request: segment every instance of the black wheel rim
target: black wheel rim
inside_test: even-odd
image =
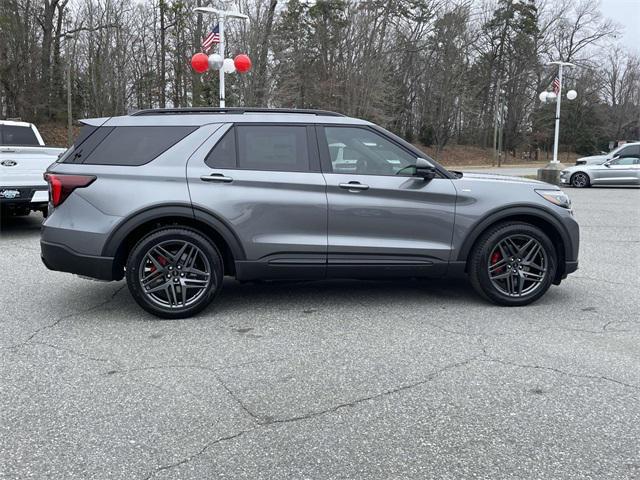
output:
[[[587,182],[587,180],[586,175],[580,173],[575,175],[574,176],[573,181],[573,185],[577,187],[582,187],[586,186]]]
[[[168,240],[160,243],[150,248],[143,257],[139,270],[139,283],[142,291],[151,302],[164,308],[181,309],[188,307],[198,301],[215,281],[209,261],[200,248],[188,241],[176,240]]]
[[[529,295],[542,287],[548,271],[548,262],[545,250],[539,240],[524,234],[518,234],[509,236],[499,241],[490,253],[488,261],[488,268],[489,278],[494,287],[501,293],[510,297],[521,297]]]

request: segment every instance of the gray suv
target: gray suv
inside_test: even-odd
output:
[[[226,275],[241,281],[287,279],[440,277],[467,274],[474,288],[484,297],[500,305],[528,305],[577,269],[579,232],[568,197],[555,186],[522,178],[448,171],[404,140],[369,122],[319,110],[235,109],[152,109],[127,116],[86,120],[77,142],[45,174],[50,190],[49,214],[41,231],[42,260],[48,268],[103,280],[121,280],[125,275],[131,294],[142,308],[162,318],[189,317],[207,306],[220,290]]]

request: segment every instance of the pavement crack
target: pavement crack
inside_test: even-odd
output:
[[[405,391],[424,385],[443,373],[452,370],[466,366],[479,358],[483,354],[479,354],[461,361],[447,365],[431,373],[426,377],[418,381],[396,387],[371,396],[363,397],[347,402],[339,404],[321,411],[311,412],[298,416],[279,419],[270,419],[266,420],[248,409],[235,393],[222,381],[218,379],[227,392],[240,406],[243,410],[255,420],[257,424],[255,427],[241,431],[233,435],[219,438],[211,442],[206,443],[201,449],[192,455],[176,462],[158,467],[147,475],[143,480],[149,480],[161,472],[175,468],[188,463],[202,455],[210,448],[219,443],[237,438],[247,433],[273,425],[296,422],[319,417],[332,413],[347,407],[353,407],[366,402],[377,400],[384,397]]]
[[[239,405],[242,410],[246,413],[257,423],[261,425],[265,423],[261,417],[256,414],[250,409],[244,403],[235,393],[219,376],[214,374],[219,383],[221,384],[231,398]]]
[[[23,342],[7,347],[1,347],[4,349],[17,349],[23,347],[31,342],[31,340],[44,331],[54,328],[63,321],[78,315],[94,311],[107,305],[114,300],[118,293],[126,287],[126,283],[116,289],[109,298],[84,310],[76,311],[62,316],[51,323],[41,327],[32,332]]]
[[[610,382],[629,388],[640,390],[640,386],[620,381],[606,376],[600,375],[577,374],[569,372],[553,367],[539,365],[521,364],[491,357],[488,357],[481,361],[497,363],[520,368],[533,369],[548,371],[567,376],[576,378],[580,378]]]
[[[155,469],[146,476],[143,480],[149,480],[161,472],[175,468],[188,463],[201,456],[211,447],[219,443],[235,439],[255,429],[249,429],[247,430],[243,430],[233,435],[222,437],[207,443],[198,451],[192,455],[174,463],[160,466]]]
[[[355,399],[351,401],[339,404],[323,410],[312,412],[297,416],[279,419],[271,419],[268,421],[263,421],[261,425],[269,425],[295,422],[318,417],[335,412],[346,407],[353,407],[362,403],[377,400],[384,397],[412,389],[428,383],[441,374],[448,371],[463,367],[478,359],[482,355],[476,355],[465,360],[448,365],[431,373],[426,377],[418,381],[403,385],[372,395]]]
[[[32,341],[27,343],[30,345],[40,345],[48,347],[52,349],[69,353],[80,358],[86,359],[98,362],[111,363],[116,365],[120,365],[117,361],[106,358],[96,357],[76,351],[72,349],[67,348],[45,342],[36,341]]]

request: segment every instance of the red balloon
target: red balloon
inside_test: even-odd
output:
[[[252,64],[250,59],[247,55],[243,54],[238,54],[234,59],[234,63],[236,70],[240,73],[244,73],[248,72],[251,68]]]
[[[203,53],[198,53],[192,56],[191,62],[192,68],[198,73],[204,73],[208,68],[208,56]]]

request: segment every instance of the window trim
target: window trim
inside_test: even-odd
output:
[[[204,157],[203,165],[212,170],[230,170],[283,173],[321,173],[320,157],[314,124],[283,122],[233,122],[229,128],[218,140],[211,148]],[[239,149],[238,128],[242,126],[263,127],[281,126],[284,127],[303,127],[306,129],[307,151],[309,166],[307,170],[282,170],[264,169],[246,168],[239,166]],[[235,167],[231,168],[227,167],[213,167],[207,164],[206,160],[222,139],[229,133],[233,134],[235,138]]]
[[[366,130],[382,137],[402,150],[406,153],[416,158],[421,157],[426,159],[433,164],[441,178],[447,178],[451,179],[456,178],[439,164],[424,153],[416,149],[412,145],[409,149],[403,140],[378,126],[350,124],[343,124],[324,123],[320,124],[316,124],[316,135],[320,152],[322,170],[324,174],[345,175],[357,175],[392,178],[410,178],[414,176],[404,176],[371,174],[341,173],[333,172],[333,169],[325,131],[325,127],[356,128]]]

